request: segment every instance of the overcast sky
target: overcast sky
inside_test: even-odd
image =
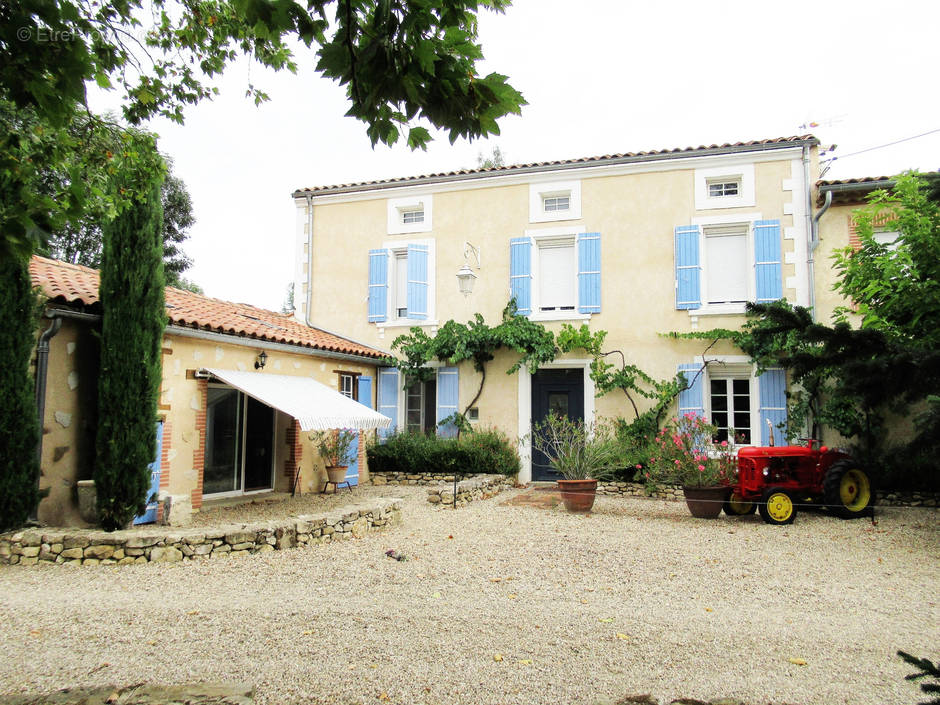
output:
[[[936,0],[771,2],[582,0],[516,0],[505,14],[484,13],[479,20],[485,59],[481,73],[502,72],[529,102],[521,114],[501,121],[502,135],[484,142],[450,144],[443,135],[425,152],[412,153],[404,146],[371,148],[362,123],[343,116],[348,107],[342,89],[312,71],[313,56],[298,51],[299,74],[278,74],[240,63],[226,73],[218,99],[187,109],[184,127],[156,120],[148,127],[160,134],[160,149],[174,160],[174,172],[185,181],[194,201],[196,222],[184,247],[195,263],[185,276],[203,287],[207,295],[280,310],[293,272],[294,210],[291,194],[297,188],[473,168],[497,144],[510,164],[788,136],[812,132],[826,145],[837,144],[836,160],[824,178],[888,175],[910,168],[940,169],[940,100],[935,74],[940,5]],[[243,96],[249,79],[270,93],[272,100],[258,108]],[[937,130],[933,134],[852,156],[856,152]],[[97,99],[97,108],[116,105],[113,99]]]

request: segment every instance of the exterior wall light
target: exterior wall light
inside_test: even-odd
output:
[[[259,354],[257,359],[254,364],[255,369],[259,369],[263,370],[265,366],[267,358],[266,352],[262,350]]]
[[[474,282],[478,277],[474,273],[469,264],[465,262],[460,268],[457,273],[458,284],[459,290],[464,296],[468,296],[473,291]],[[467,261],[472,254],[476,260],[476,268],[480,269],[481,265],[480,254],[480,249],[465,241],[464,246],[464,256]]]

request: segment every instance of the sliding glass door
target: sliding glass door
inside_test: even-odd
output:
[[[271,489],[273,485],[273,464],[274,410],[230,387],[210,385],[208,390],[203,495],[235,494]]]

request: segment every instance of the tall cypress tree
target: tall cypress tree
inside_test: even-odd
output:
[[[94,477],[97,491],[99,520],[105,530],[121,529],[145,509],[150,481],[148,466],[154,459],[156,448],[155,426],[161,373],[161,343],[165,325],[162,213],[159,178],[155,178],[151,190],[104,226],[100,297],[103,312],[99,385],[99,413]]]
[[[36,481],[37,463],[36,453],[39,431],[32,376],[29,369],[31,356],[35,342],[34,331],[36,300],[32,292],[27,257],[13,253],[0,257],[0,316],[4,329],[0,335],[0,531],[22,526],[37,499]]]

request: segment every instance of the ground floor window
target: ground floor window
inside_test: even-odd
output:
[[[751,444],[752,435],[751,420],[751,378],[747,376],[735,377],[711,377],[710,382],[710,399],[711,421],[717,428],[715,442],[734,440],[735,444]]]
[[[406,391],[406,430],[410,433],[426,433],[433,434],[436,429],[436,383],[433,379],[426,382],[417,382],[409,386]]]
[[[274,409],[230,387],[209,385],[207,397],[205,456],[203,486],[203,495],[247,492],[270,489],[273,485],[274,457]]]

